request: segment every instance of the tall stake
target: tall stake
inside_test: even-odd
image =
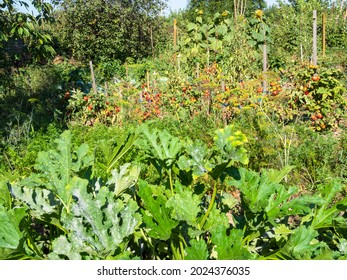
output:
[[[174,51],[176,51],[177,37],[177,21],[178,20],[174,19],[174,43],[173,41],[174,47]]]
[[[147,92],[150,92],[150,80],[149,73],[148,70],[146,74],[147,80]]]
[[[267,53],[266,42],[264,42],[263,49],[263,92],[267,92],[267,84],[266,80],[267,66]]]
[[[154,59],[154,45],[153,34],[153,30],[151,25],[150,30],[150,34],[151,44],[152,56]]]
[[[317,11],[315,10],[313,10],[313,59],[313,65],[316,66],[317,66]]]
[[[264,36],[263,53],[263,92],[267,92],[266,73],[267,73],[267,55],[266,38],[266,32],[264,26],[263,27],[264,32]]]
[[[94,72],[93,68],[93,64],[91,60],[89,63],[90,64],[90,68],[92,81],[92,85],[94,93],[97,93],[97,90],[96,85]]]
[[[324,12],[322,15],[322,55],[325,56],[326,46],[326,15]]]
[[[179,68],[179,56],[178,58],[176,54],[177,38],[177,21],[178,20],[174,19],[174,34],[173,34],[174,36],[173,41],[174,39],[173,43],[174,51],[174,59],[176,62],[177,68]],[[178,71],[179,73],[179,70]]]

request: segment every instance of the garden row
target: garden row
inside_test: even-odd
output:
[[[338,178],[325,180],[316,184],[314,192],[285,183],[294,167],[288,165],[281,169],[263,169],[261,173],[250,170],[247,166],[252,159],[246,148],[249,141],[245,134],[233,125],[229,125],[210,134],[208,142],[198,139],[193,140],[183,133],[178,137],[164,129],[157,128],[160,124],[144,124],[130,130],[108,129],[102,126],[86,129],[65,131],[51,143],[54,148],[39,152],[33,171],[27,176],[7,176],[0,181],[0,254],[2,259],[318,259],[345,259],[347,239],[345,230],[347,201],[344,183]],[[88,139],[89,131],[93,131],[92,138]]]

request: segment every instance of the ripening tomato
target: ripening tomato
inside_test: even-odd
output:
[[[319,81],[320,79],[321,78],[317,75],[315,75],[312,77],[312,81]]]

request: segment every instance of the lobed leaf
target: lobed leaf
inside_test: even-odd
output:
[[[26,210],[22,207],[18,208],[14,208],[9,210],[0,205],[0,248],[17,249],[23,237],[23,232],[20,228],[20,223],[22,219],[26,216]]]
[[[208,252],[207,245],[203,239],[197,240],[194,239],[190,241],[190,246],[185,248],[186,252],[185,260],[207,260],[208,258]]]
[[[149,236],[163,240],[167,240],[170,238],[172,229],[174,229],[178,225],[178,221],[172,219],[171,214],[169,209],[165,207],[168,200],[166,196],[164,195],[165,191],[159,192],[154,192],[151,187],[147,183],[142,181],[140,184],[139,195],[144,202],[144,210],[142,210],[143,220],[145,224],[149,231],[148,234]],[[157,189],[161,187],[156,186]]]
[[[214,228],[211,232],[212,237],[211,238],[213,244],[215,245],[214,250],[217,252],[219,260],[245,260],[254,259],[254,256],[244,247],[243,242],[243,231],[239,229],[231,229],[229,234],[227,234],[227,227],[224,225],[219,225]]]
[[[169,198],[165,205],[167,208],[171,208],[171,217],[179,221],[186,221],[189,225],[193,226],[197,226],[197,216],[200,211],[200,207],[199,206],[201,202],[199,197],[196,195],[194,195],[188,188],[181,193],[177,193],[173,196]]]
[[[117,169],[112,170],[111,173],[112,177],[107,181],[107,185],[113,187],[115,196],[118,196],[123,192],[133,186],[134,186],[138,179],[140,172],[140,167],[139,167],[135,165],[131,165],[130,163],[126,163],[119,168],[119,172]]]

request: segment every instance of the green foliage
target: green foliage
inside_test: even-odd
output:
[[[157,15],[162,1],[108,2],[96,0],[81,6],[81,1],[62,1],[54,16],[58,21],[53,25],[38,19],[49,16],[49,6],[35,1],[40,14],[37,19],[42,25],[38,27],[21,13],[14,13],[9,26],[4,23],[4,19],[11,19],[12,1],[1,3],[0,53],[8,53],[12,38],[22,36],[28,44],[35,41],[38,52],[49,38],[45,32],[54,33],[57,51],[84,62],[57,56],[52,63],[16,70],[11,81],[0,88],[2,129],[0,167],[0,259],[164,259],[188,260],[257,259],[347,259],[346,209],[346,160],[345,105],[346,91],[343,58],[327,56],[319,67],[296,62],[297,50],[302,50],[302,61],[310,54],[311,8],[326,9],[330,17],[341,23],[340,15],[316,1],[283,3],[264,12],[250,10],[261,7],[262,1],[247,2],[248,11],[243,8],[244,1],[235,1],[235,11],[225,11],[225,1],[200,1],[193,12],[194,20],[188,21],[190,12],[177,14],[178,30],[177,47],[173,53],[170,44],[162,45],[159,36],[167,40],[174,15],[165,19]],[[260,74],[261,52],[258,48],[265,43],[272,45],[269,54],[271,72]],[[91,91],[88,60],[93,59],[98,88],[96,93]],[[4,56],[0,61],[0,76],[19,67]],[[29,34],[28,28],[42,31],[41,35]],[[265,79],[269,86],[267,90],[260,88]],[[336,59],[340,70],[332,69]],[[163,53],[156,57],[159,45]],[[70,129],[60,133],[67,125]]]
[[[62,218],[63,225],[68,232],[67,237],[61,236],[55,241],[53,241],[53,251],[49,256],[50,259],[70,258],[75,259],[82,259],[81,254],[86,254],[93,258],[100,258],[105,259],[108,255],[113,256],[125,238],[130,236],[141,220],[141,216],[136,211],[138,207],[136,203],[132,200],[125,202],[119,199],[115,200],[113,195],[107,188],[103,187],[94,195],[86,192],[86,187],[87,181],[80,180],[78,186],[73,190],[74,200],[70,213],[66,213]]]
[[[7,211],[5,207],[0,206],[0,248],[4,248],[15,249],[19,246],[20,242],[23,237],[23,233],[20,228],[20,224],[21,220],[25,217],[26,213],[24,208],[14,208]]]
[[[163,21],[159,14],[164,6],[164,1],[151,1],[145,0],[133,2],[126,2],[118,1],[108,2],[97,0],[87,2],[81,1],[64,1],[60,4],[60,8],[56,13],[57,24],[52,28],[61,42],[61,48],[71,56],[80,60],[88,60],[101,61],[105,58],[119,59],[124,62],[127,57],[140,58],[151,55],[155,50],[155,45],[159,42],[162,35]]]
[[[135,142],[137,138],[137,134],[133,132],[129,132],[128,134],[121,134],[120,137],[115,138],[117,139],[107,140],[100,140],[99,147],[102,151],[107,163],[107,172],[109,172],[120,159],[131,149]]]
[[[134,186],[139,176],[140,171],[139,167],[134,165],[132,166],[128,163],[125,164],[121,166],[120,165],[119,171],[115,169],[111,170],[111,173],[112,177],[107,181],[107,185],[114,189],[114,193],[117,197],[118,196],[123,192],[129,188]]]
[[[170,210],[167,208],[165,206],[168,200],[165,194],[164,189],[158,186],[148,186],[148,184],[144,182],[140,182],[139,196],[142,198],[145,204],[146,210],[142,212],[143,220],[145,224],[148,229],[148,234],[150,237],[157,238],[164,241],[170,239],[172,229],[178,225],[178,221],[171,218]],[[154,187],[158,189],[156,191]]]
[[[39,153],[35,167],[37,172],[24,179],[13,178],[2,182],[0,190],[2,194],[0,217],[3,221],[0,227],[1,258],[88,259],[130,259],[134,258],[179,259],[335,259],[344,258],[346,234],[342,231],[346,219],[341,212],[347,207],[346,198],[342,197],[345,186],[337,180],[319,186],[316,194],[301,194],[298,187],[288,186],[282,182],[293,172],[293,167],[288,166],[281,170],[263,169],[260,173],[236,166],[242,162],[247,163],[246,149],[247,137],[231,125],[215,132],[214,142],[210,147],[201,140],[188,140],[184,146],[180,138],[172,135],[166,130],[161,130],[153,126],[147,126],[141,127],[136,152],[136,163],[125,162],[126,156],[122,156],[122,162],[117,161],[117,169],[110,168],[110,174],[93,167],[105,155],[96,153],[91,157],[87,144],[80,145],[80,139],[71,139],[71,132],[65,131],[55,142],[57,148]],[[148,159],[162,169],[175,171],[167,179],[156,183],[145,173],[140,173],[139,166],[144,165]],[[108,136],[111,142],[103,141],[104,149],[110,144],[109,151],[115,149],[112,143],[119,143],[130,135],[125,129],[119,137]],[[95,146],[99,145],[98,139],[86,141]],[[40,228],[45,229],[49,234],[39,234]],[[185,180],[189,174],[193,175],[190,180]],[[99,129],[90,129],[95,133],[99,133]],[[84,134],[85,140],[91,137]],[[170,180],[173,185],[169,190]]]
[[[218,225],[215,229],[211,231],[212,237],[211,242],[216,246],[214,250],[217,252],[217,259],[224,260],[236,259],[239,260],[249,260],[254,258],[255,256],[250,253],[243,245],[243,231],[239,229],[231,229],[229,234],[227,234],[227,228],[223,225]]]
[[[41,24],[50,20],[50,14],[52,10],[52,6],[47,2],[35,0],[31,1],[34,7],[39,10],[39,14],[36,17],[28,13],[18,12],[16,9],[16,5],[27,6],[29,5],[24,1],[11,0],[9,1],[3,1],[0,7],[0,13],[1,17],[0,24],[0,52],[1,56],[0,63],[0,69],[8,74],[12,73],[11,67],[14,65],[19,66],[20,64],[24,65],[31,61],[35,61],[50,57],[56,53],[52,47],[52,37],[40,27]],[[9,76],[8,78],[1,80],[0,85],[7,85],[12,82]]]
[[[187,222],[188,225],[195,226],[197,223],[197,217],[200,210],[200,204],[201,202],[199,196],[195,195],[189,190],[185,190],[181,193],[177,193],[173,196],[169,198],[165,205],[167,207],[172,209],[171,215],[175,220]]]
[[[295,187],[291,187],[287,188],[283,185],[278,183],[278,175],[274,176],[275,171],[271,171],[269,176],[266,171],[260,175],[257,173],[243,168],[239,169],[241,180],[232,180],[227,183],[239,189],[241,193],[241,198],[245,208],[248,210],[246,216],[261,215],[266,214],[266,220],[275,225],[276,223],[276,219],[281,219],[287,216],[308,213],[311,211],[310,205],[315,204],[320,205],[324,201],[317,196],[301,196],[293,199],[293,195],[297,193],[298,189]],[[286,172],[280,171],[275,172],[278,174],[282,173],[285,174],[289,171]]]
[[[190,243],[191,246],[186,248],[187,256],[186,254],[185,260],[204,260],[208,259],[208,253],[207,244],[202,239],[198,240],[193,239]]]

